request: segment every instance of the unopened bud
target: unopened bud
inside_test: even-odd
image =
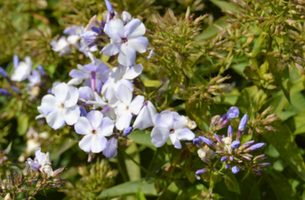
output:
[[[125,128],[123,132],[123,136],[126,137],[132,132],[133,128],[134,127],[129,127]]]
[[[239,125],[238,130],[242,132],[245,130],[247,122],[247,114],[245,114],[242,118]]]
[[[239,172],[239,168],[237,166],[233,166],[231,170],[233,174],[237,174]]]
[[[206,144],[211,147],[217,148],[217,146],[214,142],[207,138],[202,136],[199,136],[199,139]]]
[[[240,147],[240,141],[236,140],[237,141],[233,141],[231,147],[234,149],[236,149]]]
[[[245,150],[244,152],[249,152],[254,151],[264,146],[266,144],[264,143],[258,143],[256,144],[255,144]]]

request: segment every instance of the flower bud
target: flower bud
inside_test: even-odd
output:
[[[230,120],[239,116],[239,111],[238,107],[233,106],[231,107],[230,108],[227,113],[227,119],[229,119]]]
[[[20,92],[18,88],[13,86],[12,85],[11,89],[18,94],[20,94]]]
[[[200,175],[201,175],[207,172],[207,170],[205,169],[200,169],[202,170],[198,170],[195,172],[195,176],[197,180],[200,180]]]
[[[125,11],[124,12],[123,10],[122,15],[121,17],[124,23],[128,23],[132,18],[131,14],[129,12]]]
[[[237,166],[233,166],[231,170],[233,174],[237,174],[239,172],[239,168]]]
[[[102,83],[102,82],[103,81],[99,80],[97,88],[97,93],[100,94],[102,89],[102,85],[103,87]]]
[[[231,165],[230,164],[226,164],[225,168],[226,170],[230,168]]]
[[[193,140],[193,144],[194,144],[199,147],[201,143],[201,140],[198,138],[194,138]]]
[[[247,122],[247,114],[245,114],[242,118],[239,125],[238,130],[242,132],[245,130]]]
[[[81,106],[79,106],[80,111],[81,115],[82,116],[86,117],[87,115],[87,111],[85,110],[86,109]]]
[[[259,162],[267,158],[265,155],[266,154],[262,154],[257,156],[252,160],[255,162]]]
[[[10,94],[8,90],[1,88],[0,89],[0,96],[10,96]]]
[[[133,128],[134,127],[129,127],[125,128],[123,132],[123,136],[126,137],[132,132]]]
[[[53,175],[54,177],[60,173],[66,168],[64,167],[63,167],[56,169],[53,173]]]
[[[221,162],[224,162],[228,160],[227,156],[223,156],[221,159]]]
[[[95,26],[91,26],[91,30],[98,34],[101,34],[102,32],[103,31],[99,28]]]
[[[236,140],[234,142],[233,140],[231,147],[234,149],[236,149],[240,147],[240,141]]]
[[[2,77],[7,77],[7,73],[1,66],[0,69],[0,75],[4,76]]]
[[[227,135],[228,137],[233,138],[233,130],[231,125],[228,126]]]
[[[255,144],[245,150],[244,152],[247,152],[254,151],[264,146],[266,144],[264,143],[258,143],[256,144]]]
[[[13,59],[14,67],[17,67],[19,63],[19,59],[17,55],[14,55]]]
[[[217,143],[223,144],[223,142],[221,136],[217,135],[219,134],[214,134],[214,138],[219,142]]]
[[[217,146],[214,142],[207,138],[202,136],[199,136],[199,139],[203,142],[209,146],[216,148]]]
[[[234,156],[232,154],[230,157],[230,161],[233,161],[234,160]]]
[[[252,144],[256,141],[252,140],[250,141],[249,141],[245,143],[240,146],[240,150],[242,150],[252,145]]]

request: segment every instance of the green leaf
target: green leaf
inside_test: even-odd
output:
[[[267,58],[269,65],[270,70],[274,76],[275,80],[280,86],[285,96],[289,102],[291,102],[290,97],[290,91],[291,87],[290,74],[289,68],[287,66],[283,66],[282,67],[280,58],[278,58],[278,55],[273,54],[269,53],[271,54],[268,54]]]
[[[261,52],[262,43],[263,43],[267,34],[264,32],[262,32],[259,37],[258,37],[254,43],[254,45],[252,51],[252,57],[256,57],[258,54],[259,53]]]
[[[17,130],[20,135],[22,135],[26,133],[28,129],[28,126],[29,116],[25,114],[22,114],[18,119],[18,126]]]
[[[279,122],[275,122],[273,126],[276,128],[276,132],[271,132],[268,131],[263,134],[263,136],[269,143],[273,145],[280,154],[280,155],[285,162],[292,168],[299,177],[305,181],[305,166],[304,161],[296,144],[294,140],[293,134],[291,132],[287,125],[283,124]]]
[[[151,142],[150,132],[149,131],[145,131],[137,130],[135,131],[133,131],[129,136],[128,134],[128,138],[132,139],[135,143],[143,145],[148,147],[152,149],[152,150],[156,150],[156,148]]]
[[[161,195],[159,196],[158,200],[169,199],[176,199],[176,198],[178,195],[179,189],[175,183],[176,182],[172,182],[167,188],[167,189],[163,191]]]
[[[218,20],[214,22],[215,23],[209,26],[204,30],[203,31],[202,33],[195,38],[196,41],[200,41],[208,39],[214,36],[220,32],[223,28],[227,26],[228,23],[223,20],[225,18],[222,18]]]
[[[136,200],[146,200],[146,198],[144,194],[140,188],[139,188],[137,193],[136,196]]]
[[[278,200],[296,200],[298,199],[295,193],[292,189],[292,187],[287,180],[285,176],[284,176],[280,173],[273,171],[272,172],[272,176],[265,173],[263,177],[269,184],[273,190],[275,195],[276,195]]]
[[[239,185],[234,175],[232,174],[228,174],[230,175],[224,175],[224,177],[225,183],[228,189],[229,190],[236,193],[241,194]]]
[[[150,183],[146,182],[142,179],[141,180],[135,181],[131,181],[120,184],[110,188],[104,190],[98,197],[101,198],[107,198],[123,196],[127,195],[136,194],[138,191],[140,189],[144,195],[155,196],[157,196],[157,193],[154,186],[154,183]]]
[[[211,2],[220,8],[227,11],[236,12],[238,10],[238,6],[236,4],[230,3],[226,1],[222,0],[210,0]]]

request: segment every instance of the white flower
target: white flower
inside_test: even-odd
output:
[[[113,97],[113,92],[117,92],[118,87],[122,84],[123,84],[128,87],[132,92],[133,90],[133,85],[131,81],[142,73],[143,67],[141,64],[139,64],[129,67],[124,66],[119,64],[118,67],[114,67],[111,71],[107,80],[103,86],[102,90],[102,94],[107,98],[105,99],[111,100],[112,98],[111,104],[117,103]]]
[[[50,44],[52,46],[52,50],[56,52],[60,52],[59,53],[60,58],[62,55],[69,55],[71,53],[71,49],[70,44],[67,40],[68,39],[64,36],[62,36],[58,41],[54,40],[51,41]]]
[[[57,129],[61,128],[66,124],[71,125],[75,124],[78,120],[80,116],[80,111],[78,105],[77,107],[77,102],[79,97],[79,93],[77,88],[70,86],[70,87],[65,83],[58,83],[53,89],[54,96],[50,94],[45,95],[42,99],[41,106],[38,107],[38,111],[42,114],[38,116],[37,115],[36,119],[43,117],[45,117],[49,126],[56,130]]]
[[[41,149],[40,147],[36,149],[35,156],[36,156],[34,160],[34,161],[30,158],[27,159],[27,162],[30,166],[33,171],[38,171],[39,169],[42,173],[46,174],[47,177],[49,177],[53,176],[53,171],[51,166],[50,155],[49,157],[49,152],[45,153],[43,153],[42,154]]]
[[[155,147],[159,147],[163,146],[167,141],[169,137],[171,141],[175,148],[179,149],[182,147],[180,141],[181,140],[190,140],[194,139],[195,136],[193,132],[187,128],[184,128],[188,122],[186,117],[182,116],[180,116],[177,112],[173,112],[165,110],[160,113],[161,114],[156,114],[154,119],[155,125],[151,133],[152,141]]]
[[[86,117],[80,117],[78,121],[75,125],[75,131],[79,134],[85,135],[79,143],[79,147],[86,152],[89,152],[98,153],[102,151],[106,148],[107,142],[106,136],[109,136],[113,134],[114,123],[111,119],[107,117],[103,118],[103,114],[99,111],[95,110],[93,110],[88,113]]]
[[[130,123],[132,118],[132,114],[133,114],[137,115],[139,112],[141,108],[144,101],[144,96],[139,96],[141,95],[136,96],[132,101],[132,92],[129,88],[122,84],[123,85],[120,85],[117,92],[117,96],[118,98],[121,102],[116,108],[116,110],[117,120],[115,125],[118,130],[122,130],[130,126]]]
[[[133,128],[138,128],[139,130],[143,130],[149,127],[154,126],[154,118],[156,114],[156,112],[155,108],[151,102],[149,101],[148,101],[144,103],[142,108],[135,121],[133,125]]]
[[[128,67],[132,66],[135,62],[136,56],[136,51],[143,53],[146,51],[148,44],[148,39],[143,36],[146,31],[144,24],[138,19],[133,19],[128,23],[124,27],[124,22],[120,19],[111,19],[105,26],[104,31],[111,39],[111,44],[104,47],[100,52],[108,56],[111,56],[119,53],[118,62],[123,65]]]
[[[12,76],[11,75],[11,80],[15,81],[20,82],[28,78],[31,72],[32,66],[31,58],[28,56],[26,57],[25,58],[25,62],[21,61],[21,63],[20,61],[16,67],[15,65],[15,70]]]

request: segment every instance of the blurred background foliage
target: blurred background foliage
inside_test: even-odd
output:
[[[305,165],[304,161],[305,133],[305,78],[304,74],[305,54],[305,0],[233,0],[229,1],[217,0],[116,0],[110,1],[118,14],[125,10],[143,21],[147,28],[147,36],[156,56],[146,60],[146,54],[137,59],[144,65],[144,71],[136,83],[146,86],[135,91],[155,103],[158,111],[168,108],[186,115],[196,122],[201,131],[208,132],[209,123],[212,116],[225,113],[230,106],[238,106],[243,114],[248,113],[249,118],[247,134],[243,137],[245,141],[252,139],[268,143],[264,150],[271,165],[260,177],[240,172],[236,177],[220,180],[219,174],[211,174],[206,178],[209,182],[195,180],[194,172],[203,166],[196,153],[194,146],[189,145],[180,150],[167,146],[156,149],[150,142],[150,131],[136,131],[131,134],[128,141],[121,141],[117,158],[105,161],[102,155],[96,155],[91,164],[87,162],[87,155],[76,145],[81,137],[68,127],[55,131],[48,127],[43,120],[35,120],[40,100],[55,81],[68,81],[68,72],[79,64],[87,64],[90,60],[73,49],[72,54],[60,57],[54,52],[49,44],[53,38],[59,38],[65,28],[74,25],[86,25],[94,14],[100,19],[106,12],[105,2],[93,0],[0,0],[0,65],[11,74],[13,69],[13,55],[17,54],[22,61],[25,56],[31,56],[34,68],[41,64],[49,75],[36,98],[30,101],[25,88],[9,97],[0,96],[0,146],[3,151],[12,142],[11,150],[7,157],[9,161],[2,164],[1,168],[10,167],[17,164],[22,169],[27,157],[32,156],[36,146],[41,146],[44,152],[50,151],[53,168],[68,166],[60,177],[67,180],[65,185],[58,190],[49,190],[38,194],[36,199],[64,199],[142,199],[206,199],[213,185],[213,199],[305,199]],[[0,78],[0,87],[10,89],[9,84],[4,78]],[[232,120],[232,125],[238,126],[239,120]],[[218,134],[225,134],[225,130],[220,130]],[[275,122],[269,119],[277,117]],[[17,87],[22,88],[21,82]]]

